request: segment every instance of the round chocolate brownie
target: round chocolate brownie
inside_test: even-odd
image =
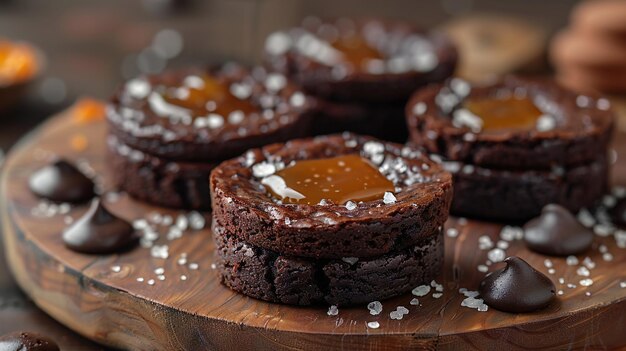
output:
[[[600,156],[597,160],[587,164],[569,167],[555,167],[551,170],[511,170],[491,169],[454,162],[444,162],[444,167],[453,174],[454,194],[451,211],[455,215],[507,221],[524,221],[539,215],[543,207],[549,204],[559,204],[574,212],[593,205],[606,193],[609,187],[609,165],[605,156]]]
[[[410,24],[402,22],[387,22],[373,19],[357,21],[345,18],[341,18],[334,21],[325,21],[309,16],[299,27],[273,33],[266,39],[265,48],[268,64],[300,84],[309,93],[320,98],[338,101],[400,102],[404,103],[414,90],[428,83],[442,81],[451,75],[454,71],[457,59],[456,50],[446,36],[440,33],[427,33]]]
[[[235,64],[226,64],[218,68],[207,70],[194,69],[164,73],[160,75],[143,77],[130,80],[114,95],[107,109],[107,116],[111,133],[117,136],[121,142],[135,149],[155,156],[178,161],[206,161],[213,162],[234,157],[251,148],[308,134],[311,112],[311,100],[290,83],[285,76],[279,73],[270,73],[259,67],[249,70]]]
[[[120,189],[125,191],[137,199],[166,207],[207,210],[211,209],[209,182],[209,176],[212,169],[216,166],[218,162],[179,162],[157,157],[130,147],[122,143],[116,135],[109,135],[107,139],[109,151],[110,170],[114,181]]]
[[[419,151],[402,145],[381,142],[373,138],[344,134],[297,140],[248,151],[244,156],[224,162],[214,169],[211,175],[211,191],[214,221],[241,240],[256,246],[291,256],[334,259],[345,257],[374,257],[415,244],[438,229],[447,218],[452,195],[451,175]]]
[[[445,83],[426,88],[414,94],[406,109],[407,121],[412,142],[450,160],[483,167],[505,169],[550,169],[555,165],[567,167],[593,162],[601,154],[606,153],[614,125],[614,116],[607,99],[580,95],[561,87],[552,81],[509,76],[499,82],[486,86],[471,86],[463,80],[455,78]]]
[[[298,305],[309,305],[319,303],[342,305],[362,304],[403,294],[420,285],[427,284],[437,277],[443,265],[444,249],[442,230],[438,230],[423,238],[413,246],[390,252],[379,257],[364,259],[350,257],[334,260],[313,260],[286,256],[240,241],[238,236],[228,232],[222,227],[214,225],[214,237],[217,244],[217,267],[223,283],[232,289],[252,297],[268,301]]]

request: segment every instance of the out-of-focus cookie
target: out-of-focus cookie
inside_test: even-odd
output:
[[[538,72],[546,68],[545,56],[547,41],[547,35],[546,30],[538,26],[514,17],[498,15],[479,14],[457,18],[443,25],[441,29],[448,35],[458,48],[460,60],[457,75],[468,80],[476,82],[488,80],[508,73],[523,72]]]

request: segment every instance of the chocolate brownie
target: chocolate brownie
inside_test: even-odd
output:
[[[509,76],[498,82],[488,86],[473,87],[463,80],[456,78],[445,83],[425,88],[414,95],[406,109],[407,121],[412,142],[425,147],[430,151],[451,160],[482,167],[504,169],[541,169],[548,170],[557,165],[565,167],[587,164],[606,152],[614,126],[614,116],[607,99],[581,95],[561,87],[552,81]]]
[[[129,81],[114,95],[107,109],[107,117],[111,133],[117,136],[124,144],[151,155],[177,161],[206,161],[213,162],[234,157],[251,148],[308,134],[311,112],[311,101],[281,74],[268,72],[260,66],[249,71],[235,64],[226,64],[218,68],[207,70],[193,69],[169,72],[160,75],[136,78]]]
[[[530,219],[540,214],[543,207],[549,204],[559,204],[574,212],[593,205],[606,193],[609,187],[609,165],[605,156],[599,156],[597,160],[587,164],[575,166],[569,168],[557,167],[550,171],[536,170],[505,170],[491,169],[454,162],[445,162],[445,168],[453,173],[454,197],[450,212],[456,215],[508,221],[521,221]]]
[[[108,154],[110,165],[111,174],[115,183],[123,190],[135,198],[158,205],[168,207],[207,210],[211,209],[209,182],[210,171],[218,164],[209,162],[178,162],[154,156],[132,148],[124,144],[114,135],[109,135],[107,139],[109,150]]]
[[[374,257],[415,244],[441,226],[447,218],[452,195],[452,176],[418,150],[391,143],[385,143],[373,138],[344,134],[296,140],[249,151],[241,157],[224,162],[211,172],[211,191],[214,220],[243,242],[291,256],[332,259],[347,257]],[[303,179],[290,180],[287,174],[307,165],[321,163],[327,164],[301,172]],[[354,193],[340,200],[334,197],[342,194],[343,188],[353,187]],[[357,200],[364,191],[377,191],[373,197]],[[307,195],[306,190],[315,189],[319,194]],[[344,164],[353,161],[355,166]],[[350,172],[358,166],[362,169]],[[275,193],[278,188],[282,195]]]
[[[437,277],[443,265],[443,235],[441,229],[423,237],[414,246],[399,250],[393,251],[379,257],[367,259],[346,258],[334,260],[314,260],[287,256],[240,241],[237,235],[232,234],[215,224],[213,232],[217,245],[218,271],[224,284],[234,290],[252,297],[268,301],[297,305],[309,305],[319,303],[342,305],[360,304],[388,298],[405,293],[419,285],[426,284]]]
[[[408,97],[416,88],[445,79],[453,73],[457,60],[456,50],[447,37],[440,33],[423,31],[410,24],[402,22],[388,22],[373,19],[357,20],[342,18],[332,21],[324,21],[310,16],[299,27],[273,33],[267,39],[265,45],[266,60],[271,67],[300,83],[307,93],[331,101],[355,101],[383,103],[396,102],[404,103]]]

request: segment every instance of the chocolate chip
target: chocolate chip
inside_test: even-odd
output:
[[[86,176],[72,164],[64,160],[59,160],[38,170],[31,175],[29,179],[29,186],[31,191],[38,196],[56,202],[83,203],[93,198],[95,194],[94,185],[93,181]]]
[[[92,203],[89,209],[84,216],[63,232],[63,240],[67,247],[78,252],[92,254],[103,254],[114,253],[129,248],[138,242],[138,237],[132,225],[126,221],[112,214],[104,207],[99,199],[95,199]]]
[[[551,204],[544,207],[540,216],[526,223],[524,227],[524,240],[528,248],[539,253],[549,255],[564,256],[576,254],[583,252],[589,249],[593,241],[593,232],[589,229],[583,226],[568,210],[561,206],[555,204]]]
[[[487,305],[496,309],[507,312],[518,313],[531,312],[545,307],[555,298],[555,286],[549,278],[536,270],[525,261],[518,257],[513,256],[505,259],[506,267],[488,274],[481,282],[479,286],[479,292],[481,297]]]
[[[59,351],[59,348],[56,343],[46,336],[31,332],[17,332],[0,336],[0,351]]]

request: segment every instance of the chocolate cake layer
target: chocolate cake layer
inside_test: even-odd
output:
[[[151,155],[132,148],[124,144],[114,135],[109,135],[108,140],[109,161],[111,174],[115,182],[121,190],[125,191],[137,199],[166,207],[206,210],[211,210],[209,182],[209,176],[216,163],[186,162],[178,162]]]
[[[285,256],[244,242],[220,227],[214,226],[214,237],[216,241],[218,257],[217,268],[223,283],[231,289],[255,298],[274,302],[297,305],[309,305],[321,303],[344,305],[362,304],[403,294],[422,284],[427,284],[438,276],[443,265],[443,233],[439,230],[424,238],[414,246],[402,250],[394,251],[378,257],[363,260],[351,258],[321,261]]]
[[[557,167],[550,171],[511,171],[485,168],[481,167],[456,163],[448,163],[446,169],[453,171],[454,189],[454,197],[450,212],[458,216],[465,216],[506,221],[524,221],[539,215],[544,206],[550,204],[560,204],[574,213],[583,208],[592,206],[607,193],[609,186],[609,167],[606,157],[600,155],[597,160],[590,163],[569,168]]]
[[[211,191],[214,219],[242,241],[257,246],[291,256],[336,259],[343,257],[373,257],[383,255],[399,247],[413,245],[444,223],[447,217],[452,195],[451,175],[419,151],[402,145],[381,142],[372,138],[347,133],[343,134],[298,140],[251,150],[241,157],[224,162],[213,170],[211,177]],[[358,155],[377,168],[381,174],[393,183],[395,190],[375,200],[337,204],[327,200],[311,205],[303,203],[284,203],[269,193],[262,183],[276,171],[296,161],[334,157],[340,155]]]

